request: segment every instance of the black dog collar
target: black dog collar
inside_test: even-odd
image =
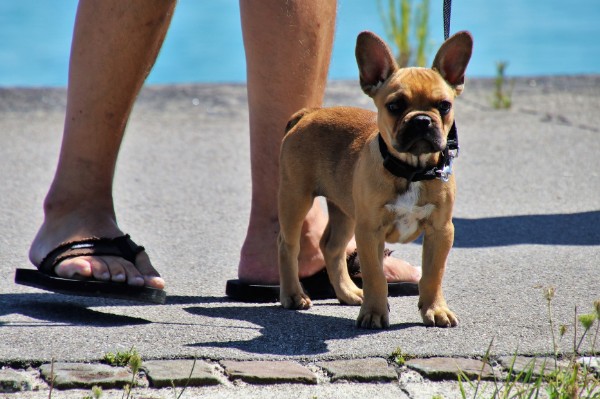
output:
[[[441,154],[438,164],[431,168],[420,168],[414,167],[395,157],[390,153],[384,140],[380,133],[378,136],[380,152],[383,158],[383,165],[389,172],[398,177],[406,179],[410,182],[438,179],[447,182],[452,172],[453,159],[459,155],[458,135],[455,122],[453,124],[447,138],[447,145]]]

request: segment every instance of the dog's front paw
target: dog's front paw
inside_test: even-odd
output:
[[[448,308],[446,304],[441,305],[433,305],[427,308],[421,308],[421,313],[422,319],[425,325],[429,326],[442,327],[454,327],[458,325],[458,320],[455,314]]]
[[[361,328],[372,329],[381,329],[390,327],[389,320],[389,310],[386,306],[385,308],[380,310],[371,309],[365,309],[364,304],[360,312],[356,323],[357,327]]]
[[[307,294],[303,293],[290,295],[281,294],[280,301],[283,307],[287,309],[303,310],[308,309],[313,305],[310,299]]]

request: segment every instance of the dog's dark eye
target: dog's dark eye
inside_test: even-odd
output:
[[[448,101],[441,101],[438,105],[438,109],[441,115],[443,116],[447,115],[450,111],[452,107],[452,104]]]
[[[389,112],[394,115],[398,115],[402,113],[403,112],[405,107],[403,101],[399,100],[397,100],[387,104],[386,107]]]

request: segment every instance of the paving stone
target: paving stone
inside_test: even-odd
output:
[[[578,359],[578,361],[581,365],[584,365],[592,369],[596,374],[600,376],[600,357],[582,357]]]
[[[479,360],[464,358],[460,358],[438,357],[439,358],[417,359],[412,359],[406,362],[406,366],[419,372],[431,380],[457,380],[459,375],[464,375],[471,379],[476,379],[480,374],[482,379],[494,379],[494,371],[490,365]]]
[[[32,385],[30,377],[26,373],[22,373],[11,369],[0,369],[0,393],[8,393],[22,391],[28,391],[32,390]]]
[[[317,379],[316,375],[306,368],[299,364],[289,361],[222,361],[221,363],[229,377],[233,379],[239,379],[245,382],[257,384],[289,383],[317,384]]]
[[[547,375],[552,373],[556,370],[554,358],[550,357],[539,357],[539,358],[520,356],[503,356],[498,359],[499,362],[507,371],[510,370],[512,364],[512,373],[515,375],[523,374],[524,375],[531,371],[533,376]],[[559,361],[556,366],[566,368],[569,362]]]
[[[379,358],[373,358],[369,359],[363,359],[341,360],[322,362],[317,363],[317,365],[327,371],[331,376],[331,381],[346,380],[357,382],[369,382],[396,381],[398,376],[394,368],[389,365],[385,359]]]
[[[132,374],[128,369],[121,367],[114,367],[104,364],[63,363],[56,363],[52,364],[45,364],[40,367],[40,372],[43,379],[51,385],[52,373],[54,374],[54,388],[61,389],[90,388],[97,386],[108,389],[111,388],[121,388],[131,383],[132,379]]]
[[[186,386],[196,386],[217,385],[222,382],[215,373],[215,367],[209,363],[199,360],[195,362],[192,360],[158,360],[154,361],[145,361],[141,367],[146,371],[151,386],[158,388],[175,386],[179,387]]]

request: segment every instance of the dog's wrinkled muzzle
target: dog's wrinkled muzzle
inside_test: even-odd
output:
[[[433,153],[441,151],[445,148],[446,143],[442,135],[440,130],[434,122],[431,117],[425,114],[420,114],[411,118],[402,128],[398,135],[398,151],[419,155],[429,153]]]

